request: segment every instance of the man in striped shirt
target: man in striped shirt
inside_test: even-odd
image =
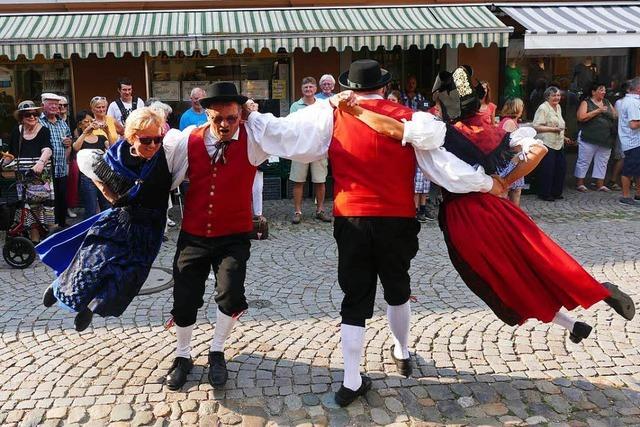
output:
[[[50,130],[53,153],[52,158],[54,170],[55,218],[56,224],[61,228],[66,227],[66,217],[67,213],[66,196],[67,179],[68,171],[67,159],[70,153],[72,141],[71,136],[71,131],[66,122],[59,117],[59,105],[60,97],[52,93],[43,93],[41,97],[43,108],[43,112],[40,118],[41,124]]]

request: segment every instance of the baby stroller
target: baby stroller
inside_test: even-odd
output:
[[[2,188],[5,194],[0,194],[0,230],[5,232],[5,240],[2,251],[4,260],[12,267],[23,269],[28,267],[34,262],[36,255],[34,244],[30,238],[30,232],[33,227],[37,230],[41,238],[47,237],[48,229],[38,217],[29,204],[31,202],[42,202],[43,194],[36,191],[27,191],[28,184],[40,182],[40,178],[30,170],[22,171],[12,170],[11,164],[2,169],[2,177],[5,184]],[[19,190],[22,198],[11,197],[12,192],[15,196]],[[16,178],[14,183],[6,184],[11,177]]]

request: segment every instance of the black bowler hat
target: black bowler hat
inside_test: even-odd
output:
[[[342,73],[339,78],[340,85],[348,89],[357,90],[372,90],[380,88],[386,85],[391,79],[391,74],[386,70],[382,69],[377,61],[368,59],[354,61],[350,66],[349,71]]]
[[[248,97],[238,94],[235,84],[231,82],[215,82],[208,87],[207,92],[207,97],[200,99],[200,104],[203,108],[207,108],[213,103],[236,102],[242,105],[248,100]]]

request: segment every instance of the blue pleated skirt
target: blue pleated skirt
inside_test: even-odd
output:
[[[58,275],[52,286],[60,306],[78,312],[84,309],[94,300],[93,312],[101,316],[120,316],[138,293],[148,276],[151,267],[160,249],[166,220],[166,210],[131,206],[110,209],[52,236],[36,248],[44,263],[50,265]]]

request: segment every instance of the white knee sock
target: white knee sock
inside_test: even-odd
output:
[[[217,310],[216,327],[215,325],[214,335],[210,347],[210,351],[215,351],[224,352],[224,344],[227,338],[230,334],[236,322],[236,319],[221,312],[219,308]]]
[[[557,312],[552,321],[552,323],[556,324],[570,331],[571,333],[576,322],[576,320],[569,315],[565,313]]]
[[[360,361],[363,349],[364,341],[365,328],[357,326],[341,324],[341,340],[344,365],[344,375],[343,384],[345,387],[355,391],[359,389],[362,383],[360,372]]]
[[[410,302],[408,301],[400,306],[393,306],[389,305],[387,309],[387,314],[389,325],[394,341],[394,356],[399,359],[406,359],[410,357],[408,350],[408,345],[410,322],[411,313]]]
[[[176,352],[176,357],[190,358],[191,345],[190,344],[193,330],[195,325],[185,326],[187,327],[181,327],[176,325],[176,335],[177,339]]]

